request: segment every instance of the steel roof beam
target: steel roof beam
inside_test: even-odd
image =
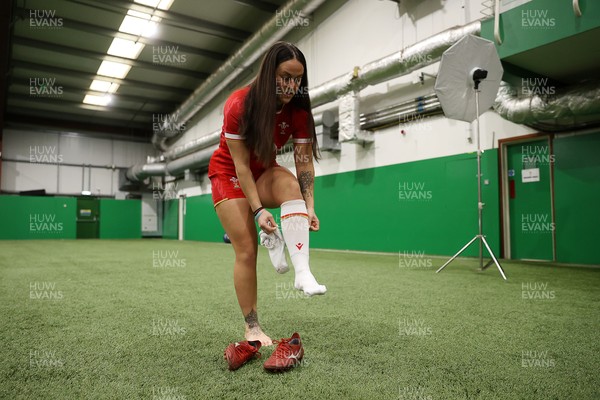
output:
[[[20,68],[33,70],[45,73],[51,73],[89,80],[101,78],[100,79],[118,84],[122,86],[128,86],[160,92],[166,92],[183,96],[188,96],[192,91],[184,88],[183,88],[152,83],[127,78],[126,80],[98,75],[94,73],[70,69],[25,61],[16,60],[12,59],[11,66],[13,68]]]
[[[207,78],[209,74],[180,68],[170,67],[142,61],[121,57],[106,54],[89,50],[68,46],[17,36],[13,36],[13,41],[14,45],[19,45],[44,50],[50,51],[62,54],[69,54],[75,56],[103,61],[108,61],[125,64],[133,67],[178,75],[184,75],[195,79],[202,80]]]
[[[209,21],[170,11],[166,11],[124,0],[105,0],[101,1],[93,0],[64,0],[82,5],[101,9],[105,11],[117,13],[124,15],[128,10],[132,10],[154,15],[162,19],[161,24],[167,25],[203,33],[209,35],[223,38],[241,43],[249,37],[252,33]]]
[[[229,55],[224,53],[216,52],[163,40],[155,39],[126,33],[118,31],[98,25],[82,22],[55,15],[63,21],[63,27],[80,31],[92,33],[107,37],[119,38],[141,43],[152,46],[178,47],[178,50],[190,54],[202,56],[219,61],[223,61],[227,59]],[[21,17],[26,17],[31,10],[19,7],[18,12]]]

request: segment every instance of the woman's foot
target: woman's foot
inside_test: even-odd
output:
[[[260,327],[256,327],[250,328],[246,327],[245,336],[246,340],[251,341],[260,341],[262,346],[270,346],[273,344],[272,339],[265,334]]]
[[[246,340],[251,341],[260,341],[262,346],[270,346],[273,344],[271,338],[266,335],[262,330],[258,322],[258,318],[256,310],[252,309],[245,317],[245,336]]]
[[[296,289],[304,291],[304,293],[310,296],[317,295],[321,295],[326,293],[327,289],[325,285],[321,285],[317,282],[312,273],[308,272],[302,273],[297,273],[295,277],[295,287]]]

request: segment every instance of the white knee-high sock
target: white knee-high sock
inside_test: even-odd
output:
[[[285,202],[281,206],[281,228],[295,272],[295,288],[302,290],[308,295],[323,294],[326,292],[326,286],[318,284],[311,271],[309,263],[309,225],[306,205],[304,200],[294,200]]]

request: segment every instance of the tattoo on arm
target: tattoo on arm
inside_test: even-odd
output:
[[[252,309],[246,316],[245,314],[245,321],[248,325],[248,328],[254,328],[259,326],[257,313],[256,310]]]
[[[298,180],[301,192],[304,198],[310,197],[312,196],[312,192],[314,181],[314,179],[311,172],[307,171],[303,171],[298,174]]]

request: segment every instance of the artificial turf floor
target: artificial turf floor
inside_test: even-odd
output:
[[[327,285],[328,294],[306,299],[293,289],[293,273],[277,275],[262,248],[259,257],[259,320],[266,333],[277,339],[299,331],[305,345],[305,358],[299,366],[283,375],[264,372],[260,358],[233,372],[228,371],[222,353],[228,343],[242,339],[243,327],[232,281],[233,248],[224,244],[154,240],[76,240],[70,241],[0,241],[0,398],[5,399],[340,399],[600,399],[600,269],[502,262],[509,280],[504,282],[495,268],[479,273],[476,259],[458,259],[439,275],[433,271],[446,260],[426,257],[410,259],[393,255],[311,251],[311,265],[318,280]],[[274,347],[261,349],[265,361]]]

